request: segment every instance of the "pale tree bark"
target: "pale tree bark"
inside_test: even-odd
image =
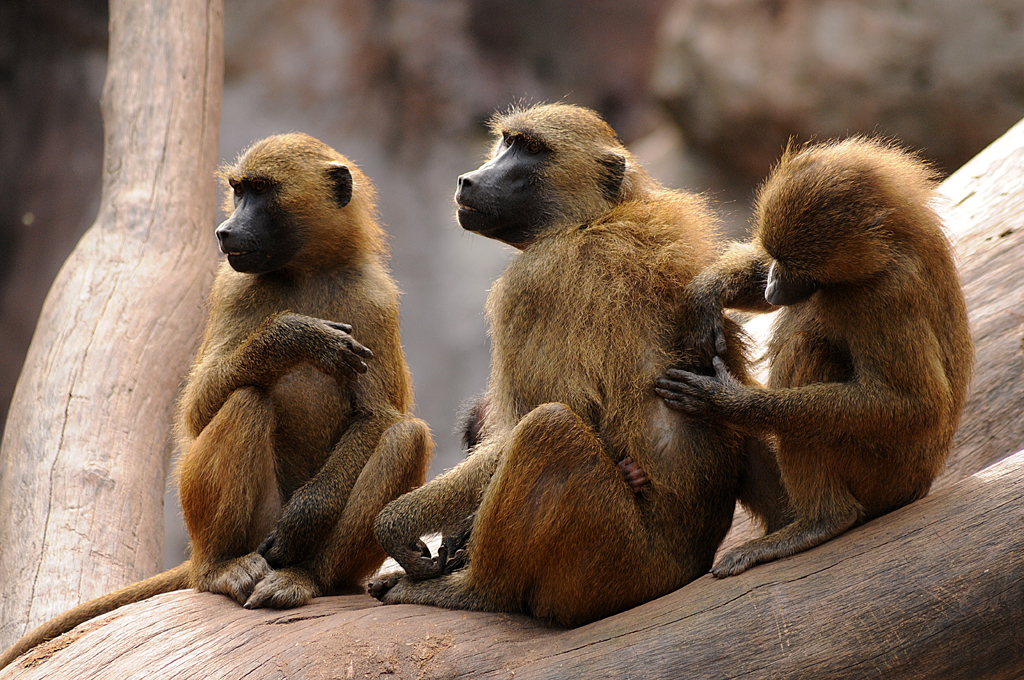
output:
[[[170,453],[169,422],[178,385],[186,371],[202,325],[203,305],[216,260],[212,231],[215,214],[214,180],[222,90],[222,0],[178,0],[171,2],[113,0],[110,13],[110,54],[102,104],[106,140],[100,213],[57,276],[44,305],[9,412],[0,457],[0,647],[6,647],[27,630],[74,605],[157,572],[162,568],[163,494]]]
[[[975,381],[954,458],[942,483],[926,498],[855,529],[819,547],[719,582],[708,575],[673,593],[626,612],[574,630],[550,630],[523,616],[454,611],[408,605],[381,607],[365,595],[320,598],[307,607],[286,611],[246,611],[222,596],[188,591],[165,594],[100,617],[38,648],[0,672],[0,679],[61,677],[232,678],[686,678],[1018,678],[1024,676],[1024,646],[1019,641],[1024,619],[1024,458],[1020,437],[1023,384],[1019,381],[1022,307],[1017,284],[1024,280],[1024,210],[1024,131],[1023,122],[946,182],[944,206],[960,254],[979,359]]]

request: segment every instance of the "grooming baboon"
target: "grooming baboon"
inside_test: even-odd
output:
[[[932,207],[934,178],[929,168],[909,154],[879,141],[857,138],[813,147],[788,149],[758,194],[754,242],[735,246],[690,286],[710,311],[704,318],[713,321],[721,306],[766,312],[781,307],[769,344],[770,376],[767,390],[743,385],[732,379],[721,360],[716,360],[716,378],[673,369],[657,382],[667,404],[686,414],[727,420],[748,432],[772,435],[778,443],[778,464],[798,519],[792,524],[728,552],[712,570],[719,578],[740,573],[752,566],[811,548],[862,522],[924,497],[950,452],[974,359],[964,299],[948,241]]]
[[[406,571],[371,582],[370,591],[386,603],[423,603],[455,608],[523,612],[557,625],[576,626],[658,597],[707,572],[732,519],[738,480],[746,455],[743,436],[731,428],[686,417],[667,408],[653,391],[653,379],[670,365],[702,366],[689,340],[693,309],[684,295],[685,285],[713,257],[712,218],[702,198],[661,188],[644,173],[607,124],[592,111],[567,105],[544,105],[499,115],[491,124],[498,139],[490,162],[458,179],[458,218],[463,228],[510,244],[521,250],[492,288],[486,305],[492,340],[492,372],[486,396],[473,409],[484,418],[477,445],[461,465],[388,505],[375,522],[378,540]],[[746,380],[746,366],[738,326],[728,321],[728,368]],[[441,530],[446,538],[433,560],[418,538]],[[452,551],[466,543],[463,552],[450,561]]]
[[[295,607],[319,595],[359,585],[382,564],[385,555],[372,534],[373,519],[386,503],[423,482],[433,445],[426,424],[410,416],[413,389],[400,344],[398,292],[386,269],[384,235],[376,221],[373,186],[359,170],[331,148],[304,134],[289,134],[260,140],[220,174],[230,188],[225,208],[234,212],[215,232],[227,258],[214,283],[203,341],[178,405],[176,431],[180,454],[176,467],[183,511],[190,535],[191,560],[177,568],[75,608],[22,638],[3,658],[6,664],[18,653],[89,618],[132,601],[187,586],[226,594],[248,607]],[[349,335],[352,328],[340,321],[349,322],[372,353]],[[372,356],[371,369],[362,362]]]

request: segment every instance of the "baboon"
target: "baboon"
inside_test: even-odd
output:
[[[375,192],[367,177],[336,151],[306,134],[287,134],[258,141],[219,174],[229,189],[224,208],[232,214],[215,232],[226,257],[213,285],[204,337],[178,405],[176,427],[179,456],[175,466],[183,512],[190,535],[191,560],[174,569],[73,609],[22,638],[3,658],[4,664],[30,647],[98,614],[161,592],[188,587],[225,594],[248,607],[296,607],[329,592],[358,587],[386,557],[373,536],[373,520],[387,502],[423,483],[433,443],[426,424],[412,417],[412,385],[400,343],[398,292],[385,267],[385,237],[376,220]]]
[[[932,204],[935,178],[930,168],[908,152],[876,139],[853,138],[817,146],[789,147],[757,195],[753,242],[736,245],[691,284],[692,295],[710,310],[703,318],[712,322],[721,306],[763,312],[780,308],[766,352],[770,365],[767,390],[741,384],[730,376],[725,361],[715,359],[715,378],[673,368],[656,383],[667,405],[687,415],[726,420],[745,431],[774,437],[784,484],[797,517],[792,524],[727,552],[712,570],[718,578],[738,574],[752,566],[803,551],[832,538],[855,525],[924,497],[950,452],[974,359],[964,299],[950,248]]]
[[[731,523],[741,471],[746,457],[745,438],[734,428],[687,417],[666,407],[653,391],[653,379],[672,364],[711,370],[689,347],[694,306],[685,298],[685,285],[714,257],[713,217],[703,197],[663,189],[642,170],[611,129],[594,111],[569,105],[553,104],[513,110],[491,121],[496,140],[491,161],[459,178],[456,199],[461,227],[515,246],[519,251],[490,291],[486,309],[492,342],[492,371],[486,395],[469,410],[467,440],[478,442],[460,465],[388,505],[376,520],[376,536],[404,570],[372,581],[369,591],[386,603],[420,603],[455,608],[526,613],[554,625],[577,626],[656,598],[706,573]],[[729,346],[725,364],[742,380],[747,380],[746,358],[738,325],[724,321]],[[445,536],[437,556],[432,557],[419,537],[437,531]],[[483,418],[478,432],[472,419]]]

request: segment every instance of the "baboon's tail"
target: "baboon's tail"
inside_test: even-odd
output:
[[[179,566],[144,580],[132,584],[113,592],[96,598],[77,606],[37,627],[20,638],[0,656],[0,668],[5,667],[21,655],[33,648],[70,630],[81,623],[128,604],[146,599],[155,595],[189,587],[188,577],[191,562],[187,561]]]

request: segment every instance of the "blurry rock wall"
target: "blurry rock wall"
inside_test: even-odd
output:
[[[1011,0],[427,0],[225,0],[226,73],[220,156],[229,161],[257,137],[299,129],[322,139],[361,165],[380,189],[380,213],[392,238],[392,270],[403,291],[403,341],[415,381],[418,414],[432,424],[438,447],[433,474],[462,459],[452,426],[459,402],[485,389],[489,350],[482,311],[487,290],[512,253],[506,246],[463,232],[455,223],[452,199],[457,175],[477,167],[488,150],[485,121],[494,111],[518,102],[565,101],[598,108],[657,177],[670,186],[710,192],[720,205],[727,234],[742,235],[752,191],[790,137],[806,140],[873,132],[901,139],[947,170],[955,169],[1024,115],[1024,7]],[[10,1],[0,6],[0,413],[5,412],[45,293],[59,266],[97,214],[103,131],[98,106],[105,69],[106,5],[98,0]],[[178,563],[185,537],[168,533],[168,565]],[[175,506],[168,504],[169,524],[179,525]]]

